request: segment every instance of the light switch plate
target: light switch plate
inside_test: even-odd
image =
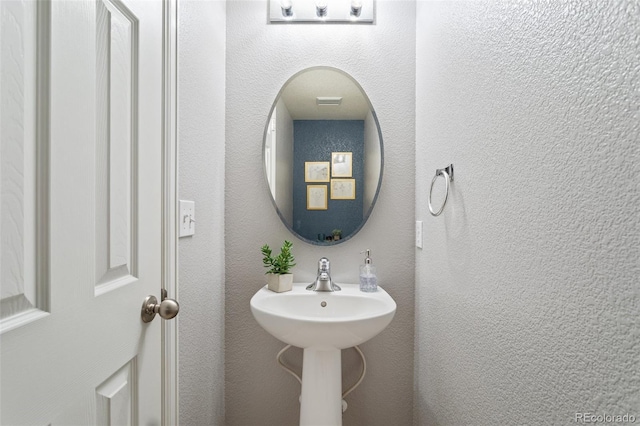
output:
[[[194,235],[195,231],[195,202],[186,200],[180,200],[179,207],[179,216],[178,218],[179,222],[178,226],[179,230],[179,237],[184,237]]]
[[[416,238],[416,247],[422,249],[423,247],[423,222],[421,221],[416,221],[415,240]]]

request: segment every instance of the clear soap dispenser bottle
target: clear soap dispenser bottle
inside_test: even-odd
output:
[[[372,260],[370,257],[370,251],[371,250],[367,249],[364,264],[360,266],[360,291],[367,292],[377,292],[377,283],[376,268],[372,264]]]

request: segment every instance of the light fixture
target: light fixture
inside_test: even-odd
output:
[[[360,17],[362,9],[362,1],[360,0],[352,0],[351,3],[350,13],[351,19],[354,19]]]
[[[316,104],[319,106],[336,106],[341,105],[342,99],[342,97],[317,97],[316,100]]]
[[[274,24],[290,24],[294,23],[315,24],[323,25],[327,23],[347,23],[359,25],[362,24],[375,24],[376,0],[268,0],[269,23]]]
[[[316,0],[316,13],[317,17],[322,18],[320,19],[326,18],[327,14],[328,8],[327,0]]]
[[[290,0],[281,0],[280,2],[281,12],[282,10],[282,15],[285,19],[294,17],[293,16],[293,12],[292,1]]]

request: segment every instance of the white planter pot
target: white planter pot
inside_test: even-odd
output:
[[[284,292],[292,290],[293,278],[293,274],[267,274],[268,280],[268,289],[275,292]]]

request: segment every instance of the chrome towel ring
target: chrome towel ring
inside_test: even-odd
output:
[[[446,204],[449,192],[450,182],[453,181],[453,165],[451,164],[443,169],[437,169],[434,177],[432,180],[428,200],[428,207],[431,215],[435,216],[439,216],[442,212]],[[443,176],[445,183],[445,197],[442,206],[436,211],[434,211],[431,201],[432,192],[434,184],[439,176]]]

